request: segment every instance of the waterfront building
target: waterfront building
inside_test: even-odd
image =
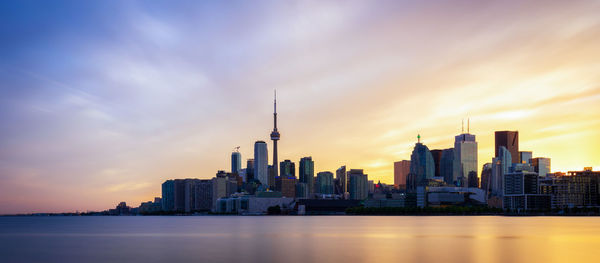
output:
[[[268,195],[262,196],[237,195],[225,198],[220,198],[217,202],[215,212],[220,213],[242,214],[249,215],[257,215],[266,214],[269,207],[278,206],[285,212],[291,211],[294,207],[294,198],[284,197],[273,197]]]
[[[524,171],[518,171],[504,174],[504,185],[503,208],[511,210],[545,210],[551,208],[551,196],[546,194],[540,194],[539,185],[538,174],[534,172]]]
[[[368,175],[363,173],[363,169],[352,169],[346,173],[349,180],[349,186],[348,184],[349,189],[350,199],[359,200],[363,200],[367,198],[369,192],[368,179]]]
[[[406,189],[406,180],[407,176],[410,172],[410,161],[408,160],[403,160],[394,163],[394,186],[399,189]]]
[[[570,171],[566,174],[561,173],[547,174],[546,179],[550,181],[544,192],[550,194],[552,198],[551,202],[552,208],[559,209],[579,207],[596,207],[600,206],[600,171],[593,171],[590,169],[582,171]]]
[[[285,160],[282,162],[280,162],[280,176],[284,176],[288,177],[291,176],[295,177],[296,176],[295,171],[295,163],[290,160]]]
[[[236,152],[232,152],[231,157],[231,173],[238,173],[239,175],[239,171],[242,169],[241,164],[241,152],[240,154],[237,150]]]
[[[314,162],[311,157],[302,157],[299,163],[299,182],[304,183],[305,183],[307,188],[308,194],[307,199],[310,195],[311,197],[314,192]]]
[[[467,187],[474,188],[479,188],[479,179],[476,172],[474,171],[470,171],[467,178]]]
[[[263,141],[256,141],[254,147],[254,173],[255,179],[257,179],[262,185],[267,186],[269,185],[268,176],[269,178],[268,163],[268,157],[267,144]]]
[[[546,175],[547,174],[551,172],[551,158],[537,157],[535,158],[530,159],[530,163],[533,167],[535,172],[541,177],[545,177]]]
[[[519,153],[519,146],[518,131],[495,131],[495,157],[500,157],[500,147],[504,147],[510,152],[511,158],[511,163],[521,163]]]
[[[213,202],[212,197],[213,199],[213,180],[209,179],[202,179],[198,180],[195,186],[196,187],[195,196],[196,194],[195,203],[195,209],[193,210],[200,211],[210,211],[212,207]]]
[[[175,179],[173,180],[169,180],[165,181],[162,185],[162,205],[164,211],[175,212],[185,212],[185,179]]]
[[[416,181],[419,186],[425,183],[427,179],[433,178],[435,171],[433,158],[431,153],[428,148],[424,144],[420,143],[420,134],[418,137],[418,141],[415,146],[411,155],[411,159],[410,172],[416,176]]]
[[[316,178],[317,186],[317,192],[320,194],[325,195],[329,195],[334,194],[333,189],[334,191],[333,182],[333,173],[328,171],[324,171],[326,172],[321,172],[317,173],[317,180]]]

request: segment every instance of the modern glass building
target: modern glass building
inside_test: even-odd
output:
[[[440,177],[444,178],[444,181],[449,185],[453,185],[455,181],[454,175],[454,148],[448,148],[450,149],[445,149],[442,151],[442,155],[440,161]]]
[[[231,173],[238,173],[239,175],[239,170],[242,169],[241,164],[241,153],[237,152],[232,152],[231,159]]]
[[[418,141],[415,146],[411,155],[411,161],[410,172],[416,176],[416,181],[417,185],[422,185],[426,184],[426,180],[434,177],[435,173],[435,166],[432,154],[426,146]]]
[[[410,174],[410,161],[408,160],[403,160],[394,163],[394,186],[400,189],[406,189],[406,179],[409,172]]]
[[[246,173],[246,182],[250,182],[255,179],[254,172],[254,159],[249,159],[247,160]]]
[[[299,182],[301,183],[305,183],[310,197],[314,192],[314,162],[311,157],[304,157],[300,159],[299,168]]]
[[[318,190],[317,188],[318,193],[323,194],[333,194],[334,187],[333,182],[333,173],[328,171],[324,171],[326,172],[319,172],[317,175],[316,183]]]
[[[254,176],[262,185],[267,186],[269,185],[268,176],[269,178],[268,163],[268,155],[267,144],[263,141],[256,141],[254,147]]]
[[[464,185],[459,186],[468,186],[469,174],[473,171],[477,175],[478,166],[477,159],[477,147],[476,136],[472,134],[466,133],[455,136],[454,152],[454,156],[453,177],[454,181],[460,181],[457,179],[461,178],[460,182],[464,182]]]

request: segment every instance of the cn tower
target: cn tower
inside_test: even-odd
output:
[[[274,188],[275,184],[275,179],[278,175],[278,159],[277,142],[280,138],[280,134],[277,129],[277,122],[276,101],[276,89],[274,92],[274,126],[273,130],[270,135],[271,139],[273,142],[273,173],[273,178],[269,178],[269,186]]]

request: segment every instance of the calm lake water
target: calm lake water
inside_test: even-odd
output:
[[[600,218],[592,217],[424,217],[292,216],[204,216],[166,217],[0,217],[0,262],[346,262],[585,262],[598,262],[600,257]]]

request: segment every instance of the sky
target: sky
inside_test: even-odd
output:
[[[494,156],[494,130],[519,130],[520,150],[532,151],[535,157],[551,157],[553,171],[581,170],[585,165],[600,170],[600,1],[163,1],[108,1],[2,1],[0,10],[0,214],[15,213],[105,210],[124,200],[132,207],[161,195],[161,182],[176,178],[212,178],[218,170],[230,170],[230,152],[238,145],[244,161],[252,157],[254,141],[265,140],[272,151],[269,135],[272,129],[273,89],[278,95],[279,160],[313,156],[316,171],[333,171],[342,165],[365,170],[371,180],[393,184],[393,162],[409,158],[418,134],[430,149],[451,148],[463,120],[469,118],[470,133],[477,135],[479,169]]]

